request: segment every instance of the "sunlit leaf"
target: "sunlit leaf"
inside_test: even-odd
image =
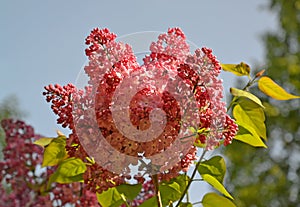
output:
[[[239,64],[221,64],[222,69],[225,71],[231,72],[238,76],[245,76],[243,75],[249,76],[250,72],[250,67],[246,63],[242,62]]]
[[[251,100],[263,108],[264,108],[263,104],[262,103],[258,97],[257,97],[251,93],[246,91],[235,88],[230,88],[230,91],[233,96],[242,97],[240,96],[245,97]]]
[[[142,186],[141,184],[132,184],[134,185],[126,184],[122,184],[118,186],[110,188],[107,190],[101,193],[102,194],[97,193],[97,198],[99,203],[104,207],[115,207],[119,206],[124,203],[125,203],[126,200],[134,200],[139,193],[140,193]]]
[[[202,202],[203,207],[236,207],[236,205],[230,200],[225,197],[219,195],[215,193],[208,193],[203,197]]]
[[[78,158],[72,157],[63,161],[59,166],[57,170],[58,171],[59,171],[63,178],[64,177],[70,177],[84,173],[86,170],[86,166],[84,162],[80,159]]]
[[[210,159],[202,162],[198,168],[198,173],[199,171],[200,175],[205,174],[209,174],[214,177],[221,183],[223,183],[224,178],[226,171],[226,167],[225,160],[220,156],[215,156]]]
[[[241,97],[240,97],[238,101],[238,104],[234,106],[233,111],[233,115],[237,122],[241,124],[245,127],[249,126],[254,129],[257,134],[265,140],[267,140],[266,131],[266,127],[264,121],[265,121],[265,117],[263,109],[258,105],[254,102],[248,99]]]
[[[50,143],[45,146],[43,157],[43,160],[42,167],[49,166],[54,166],[58,164],[63,160],[66,158],[67,154],[65,149],[66,141],[66,137],[62,136],[58,136],[60,137],[54,138],[52,139]],[[44,143],[46,142],[44,141],[43,141]]]
[[[264,76],[265,77],[261,77],[258,81],[258,88],[264,93],[274,99],[279,100],[287,100],[300,98],[300,96],[293,95],[287,92],[280,86],[274,82],[271,78]]]
[[[160,193],[161,193],[162,201],[163,205],[167,205],[171,202],[173,202],[179,200],[182,194],[186,187],[189,180],[189,177],[185,175],[180,175],[176,177],[167,182],[166,181],[161,183],[159,187]]]
[[[109,190],[103,191],[100,195],[99,193],[95,194],[97,195],[98,202],[102,205],[100,206],[107,207],[118,207],[124,203],[124,201],[121,196],[121,195],[115,187],[111,188],[107,189]]]
[[[203,179],[204,180],[212,186],[221,193],[227,197],[233,199],[233,198],[225,188],[222,183],[221,183],[214,177],[208,174],[205,174],[201,175]]]
[[[44,147],[45,147],[50,144],[53,139],[54,139],[56,138],[51,138],[43,137],[45,138],[41,138],[35,141],[34,144]]]
[[[239,129],[237,135],[233,138],[235,139],[243,142],[255,147],[261,147],[268,148],[256,132],[252,127],[248,125],[249,126],[242,126],[244,125],[237,122],[238,124]]]
[[[50,176],[48,185],[50,185],[54,182],[61,183],[66,183],[79,182],[83,181],[83,174],[86,170],[86,166],[84,162],[81,159],[72,157],[67,159],[66,159],[60,163],[60,164],[54,173]]]

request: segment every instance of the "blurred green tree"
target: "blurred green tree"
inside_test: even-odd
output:
[[[26,113],[20,109],[19,101],[15,95],[10,95],[6,97],[0,102],[0,123],[3,119],[10,118],[16,118],[16,119],[20,118],[24,118],[26,115]],[[0,160],[4,159],[3,158],[3,155],[2,150],[5,145],[5,134],[0,124]]]
[[[283,207],[300,207],[300,199],[300,103],[299,99],[288,101],[276,101],[269,99],[261,93],[259,97],[265,100],[266,112],[267,118],[266,122],[268,130],[268,149],[259,149],[251,147],[238,141],[236,141],[225,149],[226,156],[229,158],[228,169],[230,175],[228,185],[229,189],[233,192],[237,206],[242,207]],[[267,8],[277,14],[279,30],[275,32],[267,32],[263,37],[266,53],[265,61],[268,75],[276,82],[290,92],[299,95],[300,93],[300,0],[270,0]]]

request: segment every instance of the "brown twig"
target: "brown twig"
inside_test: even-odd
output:
[[[159,189],[159,185],[158,176],[157,174],[153,175],[152,174],[152,178],[155,188],[155,194],[157,201],[157,203],[158,207],[162,207],[162,202],[160,193]]]

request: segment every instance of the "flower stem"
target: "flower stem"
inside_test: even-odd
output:
[[[252,80],[251,77],[248,82],[244,88],[241,90],[246,91],[247,91],[249,87],[253,85],[256,80],[259,76],[255,76]],[[231,110],[230,109],[236,101],[238,98],[235,96],[234,96],[231,102],[230,101],[230,105],[227,107],[227,111]]]
[[[157,205],[158,207],[162,207],[162,202],[160,193],[159,188],[158,175],[156,174],[152,176],[152,178],[155,188],[155,194],[157,201]]]
[[[175,207],[178,207],[187,193],[190,186],[193,181],[194,178],[196,174],[197,170],[200,165],[202,160],[203,160],[204,156],[207,151],[208,150],[204,149],[202,154],[197,163],[193,172],[187,185],[178,202]]]
[[[122,194],[121,193],[121,197],[124,202],[124,203],[126,207],[130,207],[129,203],[127,201],[126,197]]]
[[[188,204],[190,199],[189,195],[189,191],[187,191],[186,194],[186,201]],[[185,172],[185,176],[187,176],[187,172]]]

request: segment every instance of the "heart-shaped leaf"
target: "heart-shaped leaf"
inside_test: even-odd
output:
[[[226,171],[226,167],[225,160],[220,156],[215,156],[210,159],[202,162],[198,168],[198,173],[199,171],[200,175],[207,174],[209,174],[214,177],[221,183],[223,183],[224,178]]]

